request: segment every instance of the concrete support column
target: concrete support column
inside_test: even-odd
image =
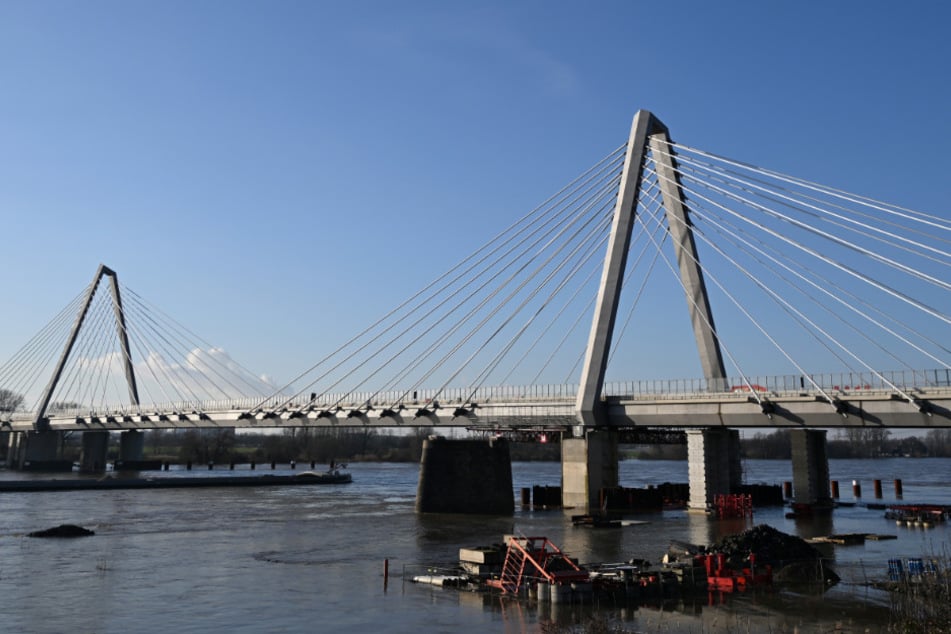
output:
[[[711,428],[699,430],[687,430],[688,475],[690,495],[688,509],[694,511],[708,511],[713,504],[717,494],[730,494],[742,481],[739,450],[739,436],[738,431],[725,428]]]
[[[80,471],[87,472],[105,472],[109,437],[109,432],[105,431],[82,432],[82,450],[80,464]]]
[[[587,430],[583,438],[564,438],[561,443],[562,455],[562,503],[564,507],[588,510],[598,509],[600,504],[600,492],[602,488],[618,487],[619,483],[618,452],[618,433],[614,430]]]
[[[64,468],[63,461],[59,460],[62,437],[62,433],[49,431],[41,432],[31,431],[11,434],[11,443],[15,443],[16,447],[11,447],[8,459],[10,465],[18,469],[44,469],[60,470]]]
[[[55,461],[58,457],[61,438],[59,433],[55,432],[27,432],[26,437],[26,461]]]
[[[450,440],[440,437],[432,437],[423,441],[416,505],[417,513],[461,513],[490,515],[511,515],[514,511],[514,496],[510,454],[508,442],[501,438],[489,441],[471,440]]]
[[[123,431],[120,435],[119,458],[119,462],[135,462],[142,461],[144,456],[144,450],[145,434],[138,430]]]
[[[10,432],[8,440],[6,458],[8,468],[15,469],[22,469],[23,464],[23,450],[25,447],[25,433],[21,432]]]
[[[794,502],[815,505],[831,505],[828,462],[826,446],[826,430],[802,429],[795,429],[790,432],[791,439],[794,497]]]

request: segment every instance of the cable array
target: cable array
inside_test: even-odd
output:
[[[207,409],[228,408],[233,401],[267,394],[274,388],[234,361],[223,349],[212,346],[127,287],[120,287],[129,355],[125,353],[120,341],[121,325],[116,316],[114,300],[107,284],[100,283],[96,286],[74,343],[52,392],[46,414],[68,416],[96,416],[158,412],[200,412]],[[6,420],[20,412],[37,413],[57,363],[63,353],[71,331],[90,290],[88,286],[6,363],[0,367],[0,384],[16,401],[13,411],[0,412],[0,418]],[[135,390],[126,376],[127,365],[132,367]]]
[[[887,388],[913,404],[915,386],[947,385],[951,376],[949,281],[951,224],[947,219],[859,196],[680,144],[650,144],[646,150],[608,372],[629,379],[632,368],[649,378],[676,342],[693,342],[689,329],[675,330],[696,300],[684,287],[668,234],[676,217],[667,213],[664,191],[681,191],[698,251],[693,263],[703,273],[716,322],[704,324],[715,333],[728,369],[727,389],[745,392],[765,407],[765,392],[793,387],[814,392],[836,408],[840,393]],[[488,400],[546,397],[539,385],[549,384],[560,399],[575,394],[625,159],[626,145],[618,147],[539,206],[504,229],[443,274],[281,387],[268,385],[131,290],[122,288],[130,356],[123,353],[111,293],[99,287],[51,399],[50,413],[243,410],[257,414],[411,409],[420,415],[447,403],[463,409]],[[21,411],[34,411],[88,289],[74,299],[0,369],[0,395]],[[135,370],[139,403],[125,376],[128,364]],[[850,378],[836,381],[815,373],[831,371]],[[765,374],[784,374],[781,387]],[[886,366],[913,378],[908,382]]]
[[[410,403],[423,407],[435,402],[466,404],[501,396],[495,387],[511,381],[525,385],[539,381],[553,383],[577,381],[566,374],[579,352],[578,341],[587,337],[591,307],[603,262],[605,241],[609,235],[626,146],[620,146],[535,209],[523,216],[396,309],[330,354],[275,394],[288,394],[280,408],[293,410],[349,408],[354,406],[394,408]]]
[[[726,384],[762,403],[769,379],[748,372],[768,364],[772,372],[797,375],[800,389],[813,390],[834,406],[838,391],[888,388],[913,401],[893,373],[878,368],[899,366],[910,371],[916,385],[939,382],[939,372],[921,373],[919,367],[949,368],[943,327],[950,323],[947,309],[948,223],[944,219],[847,193],[673,143],[674,183],[683,193],[698,247],[697,265],[707,280],[717,324],[712,324],[731,375]],[[395,410],[410,404],[424,412],[435,402],[465,405],[493,399],[519,398],[542,382],[573,386],[557,393],[570,394],[577,380],[610,229],[625,149],[623,145],[397,308],[252,409],[291,412],[381,408]],[[672,247],[666,246],[669,226],[661,190],[665,182],[652,149],[646,153],[622,297],[625,316],[615,333],[608,372],[630,357],[624,340],[691,339],[689,332],[654,332],[631,324],[653,310],[657,287],[683,289]],[[848,385],[836,385],[813,371],[833,368],[849,373]],[[649,355],[638,360],[648,377],[652,371]]]
[[[779,355],[800,378],[802,387],[818,391],[831,401],[836,397],[826,392],[886,388],[897,391],[908,401],[914,398],[880,369],[898,366],[911,373],[917,386],[936,384],[939,374],[919,372],[922,367],[950,368],[951,355],[945,345],[951,324],[948,273],[951,224],[948,220],[824,186],[675,143],[673,153],[664,157],[674,162],[676,175],[689,208],[702,271],[717,292],[712,292],[721,344],[744,350],[744,367],[755,367],[756,358]],[[808,370],[840,368],[854,377],[848,386],[818,385]],[[650,164],[644,170],[652,178],[662,178]],[[723,314],[742,315],[734,320],[722,320]],[[735,310],[725,310],[724,298]]]

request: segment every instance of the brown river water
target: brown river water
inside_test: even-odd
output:
[[[357,632],[551,632],[550,622],[568,628],[595,617],[616,620],[630,632],[770,632],[879,631],[887,624],[889,596],[866,585],[869,580],[885,578],[888,558],[949,555],[951,533],[945,524],[927,530],[901,527],[863,504],[872,501],[872,479],[885,482],[884,503],[896,503],[891,480],[903,479],[904,502],[951,504],[951,459],[831,460],[831,477],[840,481],[842,500],[859,504],[837,509],[829,519],[807,521],[786,519],[784,508],[757,509],[753,521],[720,521],[678,510],[632,517],[646,523],[611,530],[574,527],[567,511],[521,509],[508,517],[418,515],[414,511],[418,464],[354,463],[352,484],[285,487],[0,493],[0,632],[24,633]],[[827,548],[827,556],[844,581],[825,592],[794,592],[783,588],[655,605],[602,602],[586,605],[542,605],[495,596],[415,584],[407,580],[431,567],[455,564],[459,548],[498,543],[506,533],[545,536],[582,563],[626,561],[635,557],[658,562],[672,539],[705,544],[762,522],[803,537],[852,532],[896,534],[898,539]],[[629,460],[621,463],[622,486],[687,481],[687,462]],[[513,463],[515,501],[522,486],[559,484],[558,463]],[[782,461],[747,461],[744,465],[746,482],[778,484],[791,479],[791,465]],[[96,531],[93,537],[65,540],[27,538],[26,533],[66,523],[77,524]],[[852,499],[852,479],[863,483],[864,500]],[[0,478],[36,477],[1,471]]]

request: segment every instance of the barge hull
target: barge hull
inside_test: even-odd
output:
[[[13,492],[81,491],[90,490],[135,489],[221,487],[299,486],[304,485],[341,484],[353,482],[350,474],[300,474],[288,476],[273,475],[251,476],[222,476],[166,478],[118,478],[88,479],[59,479],[0,481],[0,493]]]

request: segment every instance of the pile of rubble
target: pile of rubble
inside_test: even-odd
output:
[[[787,534],[767,525],[763,524],[754,527],[742,533],[726,537],[708,548],[708,552],[724,554],[731,565],[737,566],[746,562],[751,552],[755,553],[757,563],[777,566],[793,560],[815,560],[821,557],[819,551],[799,537]]]
[[[791,582],[813,582],[820,581],[829,586],[839,581],[838,575],[823,563],[821,553],[801,538],[784,533],[767,525],[759,525],[742,533],[724,538],[708,548],[708,552],[724,554],[730,565],[739,567],[747,562],[751,553],[755,554],[756,565],[773,565],[775,580]]]

